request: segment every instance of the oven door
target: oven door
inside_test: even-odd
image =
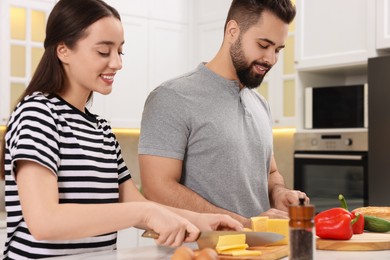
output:
[[[316,207],[316,212],[320,212],[327,209],[335,207],[340,207],[340,203],[338,199],[338,194],[343,194],[347,201],[350,210],[358,207],[367,206],[368,199],[367,198],[368,194],[367,175],[368,170],[367,159],[367,152],[356,152],[322,151],[295,151],[294,156],[294,188],[304,192],[310,197],[310,203]]]

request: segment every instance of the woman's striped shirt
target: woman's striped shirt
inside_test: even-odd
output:
[[[15,165],[18,160],[30,160],[49,168],[57,178],[60,203],[78,203],[82,204],[103,203],[113,203],[118,202],[119,194],[119,184],[131,178],[128,170],[122,157],[120,147],[107,121],[87,112],[83,113],[59,97],[52,95],[45,95],[39,92],[35,92],[20,102],[10,117],[5,138],[6,145],[5,154],[5,199],[7,215],[7,238],[4,254],[4,259],[27,259],[83,253],[116,248],[116,232],[99,236],[82,239],[61,241],[37,241],[31,235],[23,218],[15,178]]]

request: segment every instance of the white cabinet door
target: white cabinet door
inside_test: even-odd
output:
[[[321,0],[297,0],[297,24],[296,47],[297,69],[312,69],[360,65],[366,64],[367,58],[376,56],[375,43],[375,1],[369,0],[329,0],[325,1]]]
[[[148,0],[105,0],[105,2],[112,6],[122,15],[132,15],[134,16],[146,18],[147,17],[149,12],[148,7],[149,5]]]
[[[193,0],[195,14],[195,18],[199,24],[207,22],[211,22],[223,19],[223,25],[225,21],[227,16],[228,10],[232,1],[230,0]],[[221,32],[222,34],[223,32],[223,28]]]
[[[123,15],[122,20],[125,36],[125,42],[123,50],[124,54],[122,61],[123,65],[122,70],[118,71],[115,77],[112,92],[105,97],[95,92],[93,104],[91,111],[110,121],[112,127],[121,128],[139,128],[144,103],[148,93],[148,20],[144,18],[136,18],[131,16]]]
[[[163,82],[174,77],[181,75],[189,70],[189,38],[188,25],[152,20],[150,21],[149,40],[149,67],[150,91],[152,90]]]
[[[157,0],[149,0],[149,18],[157,20],[161,20],[174,22],[187,24],[189,15],[189,0],[163,0],[165,1]]]
[[[224,20],[219,20],[215,21],[199,24],[196,28],[196,32],[195,36],[196,42],[194,45],[195,51],[193,60],[194,66],[198,65],[201,62],[207,62],[211,60],[216,54],[221,46],[223,40],[224,32]]]
[[[390,0],[376,0],[376,16],[377,20],[376,33],[376,48],[379,49],[390,48]]]

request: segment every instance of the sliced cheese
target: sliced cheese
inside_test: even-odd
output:
[[[266,232],[267,230],[267,222],[269,218],[268,216],[259,216],[257,217],[253,217],[251,218],[251,222],[252,230],[258,232]]]
[[[235,235],[227,235],[219,236],[216,248],[217,253],[220,254],[236,256],[251,256],[256,255],[256,256],[261,254],[261,251],[255,250],[246,250],[244,249],[248,248],[248,244],[246,244],[246,238],[245,234],[239,234]]]
[[[216,249],[218,253],[223,253],[227,251],[243,250],[249,247],[248,246],[247,244],[238,244],[236,245],[231,245],[221,246],[217,246]]]
[[[257,250],[230,250],[223,252],[224,255],[239,256],[258,256],[262,254],[261,251]]]
[[[245,234],[237,234],[233,235],[223,235],[218,237],[217,248],[223,246],[237,245],[241,245],[246,244],[246,238]]]
[[[268,219],[267,224],[267,232],[272,232],[281,234],[285,236],[285,238],[272,244],[273,245],[287,245],[289,241],[289,220],[287,219]]]

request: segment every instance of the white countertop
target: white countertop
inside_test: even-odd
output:
[[[126,249],[111,251],[106,251],[63,257],[51,258],[57,260],[120,260],[145,259],[152,260],[169,259],[174,252],[175,248],[151,246],[146,247],[141,247],[130,249]],[[376,251],[336,251],[320,250],[316,250],[315,255],[315,260],[385,260],[390,260],[390,250]],[[287,257],[281,259],[286,260],[289,258]]]

